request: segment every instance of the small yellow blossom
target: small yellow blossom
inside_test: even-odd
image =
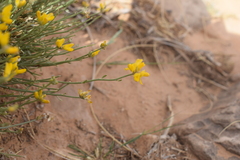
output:
[[[62,48],[67,51],[71,51],[70,52],[74,50],[72,47],[75,45],[73,43],[69,43],[69,44],[62,45],[64,46]]]
[[[17,110],[19,106],[16,104],[15,105],[9,106],[8,109],[9,112],[13,112]]]
[[[107,45],[107,42],[105,40],[104,42],[100,44],[100,47],[103,49],[105,49]]]
[[[142,59],[138,59],[134,62],[136,63],[130,64],[128,64],[128,68],[125,68],[125,70],[129,70],[134,73],[135,73],[141,70],[141,68],[145,66],[145,65]]]
[[[19,133],[22,133],[24,129],[25,128],[20,128],[18,129]]]
[[[91,5],[87,2],[85,1],[82,1],[82,6],[87,8],[88,7]]]
[[[46,103],[50,103],[50,101],[43,98],[47,97],[46,96],[46,94],[42,94],[43,91],[41,90],[34,92],[34,96],[39,102]]]
[[[17,47],[8,46],[3,48],[6,48],[4,49],[5,53],[10,54],[18,54],[19,52],[19,48]]]
[[[46,13],[41,14],[40,10],[39,12],[38,10],[36,14],[37,14],[37,19],[39,23],[39,24],[44,25],[50,21],[52,21],[55,17],[53,14],[53,13],[46,14]]]
[[[7,61],[9,62],[6,62],[5,67],[4,74],[3,72],[3,77],[4,77],[6,82],[10,80],[15,76],[19,74],[25,73],[26,71],[26,69],[20,69],[19,71],[18,67],[18,63],[20,56],[16,56],[16,57],[11,58]]]
[[[141,77],[146,77],[150,76],[150,74],[144,70],[138,73],[135,73],[133,76],[135,81],[141,83],[139,84],[143,84],[141,80]]]
[[[68,51],[72,51],[75,49],[71,48],[75,45],[72,43],[71,43],[63,45],[65,41],[65,40],[63,37],[62,39],[58,39],[56,42],[56,46],[61,49],[63,49]]]
[[[62,48],[63,44],[65,41],[65,39],[63,37],[62,39],[58,39],[56,42],[56,46],[59,48]]]
[[[94,51],[91,55],[91,57],[93,57],[99,54],[100,50],[98,50]]]
[[[125,68],[125,70],[129,70],[133,73],[133,77],[135,81],[141,83],[139,84],[143,84],[141,80],[142,77],[146,77],[150,76],[150,74],[144,70],[142,71],[140,71],[142,67],[146,66],[145,65],[142,59],[138,59],[134,62],[136,63],[128,64],[128,68]]]
[[[15,64],[15,63],[18,63],[20,61],[20,56],[15,56],[16,57],[8,56],[7,58],[10,58],[8,61],[9,63],[12,63]],[[12,57],[12,58],[11,57]]]
[[[10,32],[5,32],[4,34],[1,30],[0,33],[0,44],[2,47],[8,45],[10,37]]]
[[[7,30],[8,28],[8,24],[7,26],[5,22],[3,23],[1,23],[0,26],[0,30],[3,31]]]
[[[15,3],[18,8],[19,8],[23,7],[26,3],[26,0],[15,0]]]
[[[10,80],[15,76],[19,74],[25,73],[26,71],[26,69],[20,69],[19,71],[17,64],[18,63],[12,63],[6,62],[5,67],[4,74],[3,72],[3,77],[4,77],[6,82]]]
[[[105,3],[100,3],[99,7],[100,8],[96,9],[103,13],[106,12],[107,12],[111,9],[110,8],[106,8],[106,7]]]
[[[11,16],[12,4],[10,4],[6,6],[2,9],[2,11],[0,15],[1,21],[6,22],[4,23],[11,24],[12,23],[12,19],[10,18]]]
[[[88,103],[92,103],[91,99],[91,95],[89,95],[90,91],[91,90],[86,91],[82,91],[80,88],[78,92],[79,94],[79,96],[80,98],[88,101]]]
[[[0,29],[0,44],[5,53],[10,54],[17,54],[19,53],[19,49],[18,47],[14,47],[9,45],[10,33],[11,32],[5,32],[3,33]]]

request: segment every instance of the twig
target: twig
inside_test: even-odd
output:
[[[30,122],[29,124],[32,135],[29,136],[34,136],[32,138],[34,139],[35,134],[33,130],[32,124]],[[26,115],[28,121],[30,121],[30,119],[24,107],[23,109]]]
[[[220,132],[218,136],[219,136],[228,128],[232,125],[236,123],[240,122],[240,120],[236,120],[238,121],[235,121],[231,123]]]
[[[67,160],[82,160],[80,158],[76,158],[70,157],[67,155],[61,153],[53,149],[48,146],[42,144],[37,141],[36,141],[40,146],[52,153],[57,156]]]
[[[195,89],[196,91],[202,93],[205,97],[206,95],[206,97],[209,101],[210,107],[209,107],[205,110],[201,112],[198,113],[205,113],[211,110],[213,106],[213,102],[215,101],[215,97],[212,96],[212,95],[201,88],[197,87],[195,87]]]
[[[168,128],[164,131],[163,135],[160,136],[161,139],[165,139],[167,136],[169,132],[170,128],[170,126],[172,126],[174,119],[174,113],[172,109],[171,98],[168,94],[167,99],[167,106],[170,112],[171,112],[170,117],[171,117],[167,127],[165,128]]]
[[[218,87],[224,90],[228,90],[228,88],[227,87],[216,82],[208,79],[197,74],[193,72],[191,72],[193,75],[194,76],[209,83]]]
[[[154,57],[156,61],[161,74],[162,74],[164,81],[169,85],[170,85],[169,80],[169,78],[167,78],[165,73],[162,69],[161,62],[160,64],[159,58],[157,54],[156,46],[156,42],[154,42],[154,50],[153,48],[154,53]],[[161,47],[159,53],[161,53],[163,48],[164,47]]]
[[[121,146],[123,146],[123,148],[124,148],[130,152],[138,157],[141,157],[139,155],[132,151],[133,150],[127,147],[119,141],[105,129],[101,124],[96,116],[95,112],[94,111],[93,106],[94,105],[90,104],[90,108],[93,116],[96,121],[102,130],[110,137],[117,143]]]

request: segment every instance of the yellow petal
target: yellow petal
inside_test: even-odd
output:
[[[5,50],[6,53],[11,54],[18,54],[19,52],[19,48],[17,47],[7,47]]]
[[[9,43],[10,33],[8,32],[2,33],[1,31],[0,36],[0,43],[2,47],[5,46]]]
[[[37,90],[35,93],[34,91],[34,97],[37,99],[39,99],[39,94]]]
[[[124,70],[131,70],[129,68],[125,68]]]
[[[88,2],[84,1],[82,1],[82,6],[85,7],[89,7],[90,4]]]
[[[16,103],[15,105],[9,106],[8,109],[9,112],[13,112],[17,110],[18,109],[18,105]]]
[[[50,103],[50,101],[45,99],[44,99],[40,102],[45,103]]]
[[[50,21],[52,21],[55,17],[53,14],[53,13],[48,14],[44,13],[42,15],[40,11],[37,11],[36,15],[37,13],[37,19],[39,24],[44,25]]]
[[[98,50],[94,51],[91,55],[91,57],[93,57],[99,54],[100,50]]]
[[[8,4],[10,5],[5,6],[2,11],[1,17],[2,21],[8,24],[11,24],[12,23],[12,19],[10,19],[12,7],[12,4]]]
[[[144,77],[142,76],[146,77],[150,76],[150,74],[144,70],[140,72],[141,77]]]
[[[138,82],[142,83],[140,81],[141,75],[140,77],[140,73],[135,73],[133,76],[135,81]]]
[[[68,44],[63,45],[62,49],[63,48],[65,50],[69,51],[73,51],[74,49],[71,47],[75,44],[72,43]]]
[[[10,76],[12,69],[12,63],[10,63],[6,62],[5,67],[4,74],[3,72],[3,77],[7,78],[8,77]]]
[[[8,25],[5,24],[7,23],[1,23],[0,26],[0,30],[3,31],[4,31],[8,29]]]
[[[100,47],[103,49],[105,49],[107,45],[107,42],[105,40],[104,42],[100,44]]]
[[[141,83],[139,84],[143,84],[141,80],[142,77],[146,77],[150,76],[150,74],[144,70],[144,71],[139,72],[141,73],[135,73],[133,76],[135,81]]]
[[[62,48],[63,44],[65,41],[65,39],[63,37],[62,39],[58,39],[56,42],[56,46],[59,48]]]
[[[55,17],[53,13],[47,14],[47,18],[46,16],[47,20],[48,21],[52,21]]]
[[[6,58],[10,58],[9,60],[7,61],[10,63],[18,63],[18,58],[19,60],[20,56],[16,56],[16,57],[11,58],[10,59],[11,55],[10,55]]]
[[[35,13],[37,14],[37,18],[40,19],[41,17],[41,12],[39,10]]]
[[[128,64],[128,70],[129,70],[134,73],[136,70],[136,66],[133,64]],[[127,69],[126,68],[126,70],[127,70]]]
[[[21,69],[16,71],[17,74],[21,74],[26,72],[26,69]]]
[[[143,59],[137,59],[134,64],[136,67],[136,72],[140,71],[142,67],[146,66],[145,65],[143,61],[142,63]]]
[[[18,8],[19,8],[23,7],[26,3],[26,0],[15,0],[15,3]]]
[[[39,97],[42,97],[42,92],[44,91],[40,90],[38,91]]]

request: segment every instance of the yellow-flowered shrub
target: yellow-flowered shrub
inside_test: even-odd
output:
[[[49,97],[46,95],[74,98],[80,98],[85,100],[89,103],[92,103],[90,91],[76,90],[76,96],[72,96],[57,93],[58,91],[71,84],[79,84],[88,83],[94,81],[119,81],[128,76],[133,76],[135,81],[142,83],[141,78],[149,76],[149,73],[141,70],[145,65],[140,58],[134,64],[129,64],[127,70],[129,70],[133,73],[113,79],[107,79],[103,78],[90,80],[86,80],[82,82],[76,82],[60,81],[56,79],[59,77],[50,77],[46,79],[42,79],[35,71],[36,68],[54,66],[83,60],[83,59],[95,57],[101,52],[99,51],[106,49],[108,45],[107,41],[103,41],[100,45],[96,47],[88,53],[75,58],[58,61],[52,61],[51,59],[56,56],[64,55],[88,46],[77,45],[71,42],[71,37],[75,36],[76,31],[75,29],[82,25],[92,22],[105,12],[109,10],[104,3],[101,3],[98,10],[103,13],[91,15],[87,14],[87,20],[83,23],[73,18],[79,14],[86,14],[85,10],[92,6],[87,1],[83,1],[84,10],[80,10],[75,13],[69,14],[62,14],[75,0],[62,1],[60,0],[18,0],[10,1],[0,0],[0,75],[0,87],[1,97],[5,98],[4,102],[0,101],[0,114],[4,114],[6,112],[13,112],[27,104],[35,103],[50,103]],[[61,84],[63,87],[58,88],[51,85]]]

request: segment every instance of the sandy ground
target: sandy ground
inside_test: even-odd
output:
[[[185,62],[179,63],[173,63],[169,62],[162,65],[164,69],[161,73],[156,65],[146,65],[145,70],[149,72],[151,76],[143,79],[143,85],[134,82],[132,77],[125,78],[120,82],[95,82],[94,87],[91,93],[94,109],[97,116],[104,127],[112,134],[122,140],[127,140],[155,127],[158,129],[165,128],[169,121],[162,124],[170,115],[170,111],[167,107],[167,97],[170,96],[174,114],[173,121],[174,124],[194,114],[201,112],[201,108],[208,106],[209,102],[207,98],[197,92],[194,88],[197,80],[191,77],[187,76],[188,68]],[[105,146],[109,145],[110,140],[100,129],[92,115],[87,102],[79,99],[75,99],[52,97],[48,97],[52,103],[39,110],[32,106],[29,112],[35,112],[36,116],[44,113],[48,115],[50,119],[37,124],[34,129],[35,133],[35,141],[28,136],[24,136],[10,137],[6,144],[9,146],[9,151],[20,151],[19,154],[25,156],[29,160],[46,159],[51,160],[60,159],[72,151],[66,147],[70,144],[74,144],[89,152],[93,152],[101,139],[105,140]],[[184,38],[184,43],[194,49],[208,50],[212,52],[217,56],[225,55],[230,56],[230,61],[228,66],[234,66],[232,73],[236,81],[238,78],[240,63],[240,47],[240,21],[239,23],[240,11],[235,7],[240,5],[238,0],[222,0],[218,1],[205,2],[208,6],[213,6],[217,12],[212,13],[215,18],[201,29],[192,32]],[[54,75],[62,75],[61,80],[70,81],[82,81],[87,79],[91,79],[93,59],[88,59],[83,61],[42,70],[43,77],[48,77]],[[129,44],[123,32],[116,40],[97,56],[97,61],[102,61],[115,52]],[[141,155],[146,155],[151,148],[152,143],[157,141],[156,135],[160,135],[164,132],[160,132],[147,136],[137,141],[131,145]],[[106,65],[101,70],[97,76],[98,79],[107,74],[107,78],[115,78],[130,73],[125,71],[126,65]],[[100,31],[96,31],[93,27],[91,30],[95,43],[98,44],[105,40],[108,40],[118,31],[107,26]],[[119,53],[108,62],[122,61],[132,63],[137,59],[142,57],[131,50],[126,50]],[[76,96],[78,95],[78,89],[88,90],[89,84],[82,85],[72,85],[67,87],[60,92]],[[91,43],[86,32],[80,32],[72,41],[80,46]],[[92,48],[89,48],[69,53],[68,58],[82,55]],[[219,93],[220,89],[210,85],[206,90],[215,96]],[[191,159],[198,159],[190,153],[184,155]],[[54,60],[66,59],[66,57],[60,57]],[[26,127],[25,135],[31,128]],[[184,159],[183,156],[178,159]]]

